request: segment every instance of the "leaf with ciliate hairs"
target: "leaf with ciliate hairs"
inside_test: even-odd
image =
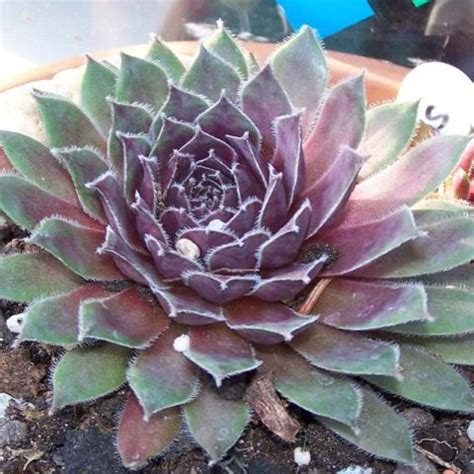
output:
[[[422,285],[411,285],[373,281],[369,282],[339,278],[335,278],[326,288],[318,300],[313,311],[320,314],[320,321],[327,325],[347,330],[358,331],[363,331],[396,326],[402,323],[401,329],[415,324],[423,327],[430,319],[430,315],[434,316],[432,312],[428,310],[427,303],[428,298]]]
[[[159,37],[155,36],[153,39],[145,59],[158,63],[162,69],[166,72],[167,76],[175,83],[179,81],[186,69],[179,58],[177,56]]]
[[[308,131],[315,117],[325,90],[328,74],[328,69],[322,48],[312,29],[304,25],[300,30],[277,50],[269,60],[277,78],[288,94],[294,107],[306,109],[303,125],[304,132]]]
[[[404,243],[366,266],[357,269],[351,273],[359,277],[376,278],[404,278],[437,273],[453,269],[458,266],[467,264],[474,259],[474,220],[469,218],[452,218],[420,227],[421,234],[414,239]]]
[[[181,84],[184,88],[189,90],[198,94],[202,94],[212,100],[217,101],[221,96],[222,90],[225,90],[228,96],[231,100],[236,101],[241,81],[239,75],[233,68],[213,54],[205,47],[201,46],[197,56],[192,64],[181,80]]]
[[[359,417],[362,403],[360,390],[348,379],[313,367],[302,357],[286,346],[273,346],[259,347],[258,356],[264,360],[264,368],[272,371],[275,388],[286,398],[293,403],[315,415],[325,416],[351,426],[355,426]]]
[[[129,349],[110,344],[102,344],[90,347],[76,348],[68,352],[63,356],[54,370],[53,377],[53,393],[52,410],[60,409],[66,406],[97,399],[119,388],[126,380],[125,373],[126,365],[131,354]]]
[[[87,55],[87,61],[85,70],[81,85],[81,105],[86,113],[88,114],[105,137],[111,126],[111,113],[107,98],[114,94],[117,75],[117,71],[111,66],[103,62],[99,62]]]
[[[157,339],[151,346],[140,353],[126,372],[128,381],[144,410],[146,418],[161,410],[186,403],[193,399],[199,389],[199,383],[195,366],[180,352],[176,351],[173,346],[175,339],[182,335],[183,330],[178,326],[172,326]]]
[[[89,337],[110,342],[119,345],[132,348],[142,349],[148,346],[153,340],[167,329],[169,325],[169,321],[163,311],[150,296],[141,295],[137,289],[133,287],[104,299],[84,302],[80,308],[80,340]]]
[[[220,397],[209,388],[203,387],[199,395],[190,403],[184,406],[184,416],[190,431],[195,440],[203,447],[210,456],[213,462],[220,460],[225,454],[238,440],[242,434],[249,420],[250,416],[249,410],[245,402],[238,400],[227,400]]]
[[[19,302],[31,302],[37,299],[68,292],[84,284],[84,280],[69,270],[58,260],[47,253],[43,252],[36,253],[25,253],[18,255],[7,256],[0,258],[0,297],[6,299]],[[30,283],[34,281],[34,286]]]
[[[191,328],[189,333],[190,343],[189,349],[185,350],[184,354],[187,358],[212,375],[218,387],[221,386],[223,379],[249,371],[253,370],[259,366],[262,362],[255,358],[255,354],[253,348],[243,339],[223,324],[216,324],[212,325],[198,326]]]
[[[318,323],[313,325],[299,335],[290,343],[291,347],[312,364],[323,369],[344,373],[357,375],[362,374],[380,374],[388,376],[387,379],[400,376],[399,361],[399,347],[379,340],[374,340],[352,332],[338,330]]]
[[[20,341],[36,341],[49,344],[58,345],[72,345],[78,343],[79,329],[79,310],[80,306],[83,301],[107,296],[108,292],[103,289],[98,285],[94,284],[87,284],[79,288],[63,295],[47,297],[33,303],[24,314],[24,320],[19,338]]]
[[[398,380],[392,377],[378,376],[372,375],[363,377],[369,382],[389,392],[421,404],[444,410],[471,412],[474,406],[474,394],[471,389],[468,380],[457,371],[437,358],[419,349],[406,345],[400,345],[401,353],[400,362],[402,378]]]
[[[147,104],[158,110],[166,100],[169,90],[167,76],[159,66],[150,61],[122,53],[121,56],[121,66],[117,80],[115,94],[116,98],[120,101],[131,103],[136,102]]]
[[[128,469],[135,470],[145,465],[148,460],[162,453],[172,443],[179,433],[181,426],[181,417],[179,409],[174,407],[162,410],[151,416],[146,422],[144,419],[144,412],[137,399],[132,393],[129,398],[120,419],[117,436],[117,443],[118,449],[122,462]]]
[[[33,243],[43,248],[60,260],[65,266],[85,279],[109,281],[125,279],[124,275],[119,271],[110,255],[100,255],[95,252],[103,243],[106,233],[102,230],[91,229],[65,219],[52,217],[41,222],[36,228],[29,240]]]
[[[413,322],[391,328],[391,331],[409,335],[414,335],[430,337],[431,336],[456,336],[474,332],[474,319],[473,315],[474,301],[474,292],[453,288],[429,287],[425,285],[425,289],[428,299],[428,310],[433,320],[426,322]]]
[[[73,204],[77,204],[77,197],[72,183],[66,172],[59,162],[50,152],[46,147],[39,142],[29,137],[15,132],[5,131],[0,131],[0,146],[6,154],[9,162],[28,180],[39,187],[63,200]]]
[[[105,139],[96,128],[87,116],[71,101],[65,97],[52,94],[48,94],[35,91],[34,96],[37,102],[39,111],[49,146],[52,147],[67,147],[72,146],[83,147],[90,146],[97,147],[100,151],[105,151]]]
[[[364,136],[358,150],[362,156],[368,156],[359,174],[359,179],[363,180],[387,167],[396,160],[399,156],[408,146],[415,131],[417,120],[418,102],[409,102],[405,103],[394,103],[384,104],[374,107],[366,112],[366,127]]]
[[[339,422],[327,418],[317,417],[323,424],[343,438],[375,456],[388,459],[405,464],[412,464],[414,460],[414,452],[411,433],[405,419],[368,389],[363,390],[363,406],[362,413],[355,430]]]
[[[0,178],[0,209],[4,211],[15,223],[31,231],[44,219],[54,215],[59,215],[77,222],[86,227],[99,230],[104,227],[93,219],[85,214],[79,207],[62,200],[43,190],[26,180],[17,176],[9,175],[2,175]]]

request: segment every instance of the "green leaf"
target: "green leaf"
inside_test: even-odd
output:
[[[93,181],[99,176],[107,171],[108,167],[104,160],[92,149],[86,148],[77,148],[72,149],[59,149],[54,152],[58,156],[62,163],[69,173],[73,182],[83,210],[89,215],[97,219],[103,223],[107,222],[103,207],[97,193],[86,186],[89,182]]]
[[[6,131],[0,131],[0,144],[7,156],[9,161],[14,167],[18,171],[31,182],[35,184],[39,187],[70,203],[77,204],[77,198],[74,187],[67,173],[58,161],[49,151],[46,147],[39,142],[29,137],[18,133]]]
[[[96,399],[116,390],[126,381],[125,373],[126,365],[131,354],[131,350],[110,344],[103,344],[90,347],[76,348],[68,352],[63,356],[54,370],[53,377],[53,392],[52,411],[66,406]]]
[[[47,94],[35,91],[34,96],[37,102],[39,111],[45,131],[46,136],[49,146],[58,148],[72,146],[82,147],[91,146],[97,147],[100,151],[105,151],[105,140],[87,116],[71,101],[67,98],[51,94]]]
[[[166,44],[161,41],[161,39],[155,36],[148,52],[146,56],[146,59],[159,64],[166,73],[173,83],[177,83],[185,72],[185,67],[176,55]]]
[[[165,101],[168,95],[168,81],[166,75],[160,67],[149,61],[122,53],[121,56],[121,66],[118,77],[116,87],[116,98],[121,101],[132,103],[133,102],[139,102],[150,105],[158,110]]]
[[[121,417],[118,429],[117,438],[117,444],[120,456],[123,463],[128,469],[135,470],[145,465],[147,460],[160,454],[172,443],[179,433],[181,426],[181,422],[180,411],[175,407],[163,410],[155,414],[147,421],[144,420],[144,413],[136,397],[131,393]]]
[[[184,352],[185,356],[197,365],[208,372],[214,377],[217,386],[220,386],[224,378],[239,374],[257,368],[261,363],[255,356],[253,349],[246,341],[222,324],[213,324],[215,325],[196,326],[191,328],[189,333],[190,341],[190,348]]]
[[[227,97],[231,98],[234,102],[237,101],[240,84],[240,78],[237,72],[230,66],[211,53],[203,46],[201,46],[198,55],[187,72],[182,78],[181,85],[185,88],[198,94],[202,94],[212,100],[217,101],[221,96],[222,91],[225,90]]]
[[[264,369],[271,370],[275,387],[288,400],[313,414],[327,417],[348,425],[355,425],[361,411],[361,394],[354,384],[347,379],[316,368],[312,366],[287,346],[281,344],[277,346],[261,346],[258,351],[258,356],[264,360]]]
[[[410,337],[407,342],[420,346],[430,352],[439,356],[443,360],[448,363],[464,365],[474,366],[474,334],[469,334],[464,336],[449,338],[442,337],[436,338],[419,337],[415,338]]]
[[[206,451],[210,456],[213,462],[219,461],[232,446],[237,442],[249,420],[250,416],[247,405],[241,400],[229,400],[221,398],[213,391],[204,386],[198,397],[188,404],[184,406],[184,415],[190,432],[194,438]]]
[[[304,130],[307,131],[315,117],[325,90],[328,76],[328,69],[323,51],[312,29],[304,25],[300,30],[274,53],[270,60],[277,78],[290,97],[293,105],[297,108],[305,108]]]
[[[473,315],[474,303],[474,293],[467,291],[454,288],[430,287],[425,287],[428,298],[428,307],[429,313],[434,319],[433,321],[423,322],[413,322],[392,328],[391,330],[395,332],[406,334],[422,336],[448,336],[459,335],[474,332],[474,319]]]
[[[399,350],[397,346],[380,341],[373,340],[352,332],[343,331],[316,323],[295,337],[290,344],[293,349],[299,353],[312,364],[323,369],[350,374],[382,374],[394,377],[399,376]]]
[[[370,382],[394,394],[399,395],[412,401],[444,410],[470,412],[474,406],[474,397],[467,380],[454,369],[437,358],[417,348],[406,345],[401,345],[401,354],[400,361],[402,380],[384,376],[363,376]]]
[[[245,79],[248,75],[248,70],[246,61],[242,51],[236,41],[232,37],[230,33],[226,30],[222,22],[220,22],[216,31],[204,43],[207,49],[218,57],[234,67]]]
[[[373,278],[403,278],[446,271],[470,262],[474,257],[474,220],[467,218],[452,218],[420,227],[421,232],[420,236],[403,244],[364,267],[353,272],[354,275]]]
[[[462,265],[445,272],[436,273],[410,279],[412,281],[417,281],[429,285],[448,286],[466,290],[469,291],[474,292],[474,264],[468,264],[466,265]]]
[[[79,326],[79,308],[82,301],[97,298],[105,297],[108,293],[98,285],[92,284],[88,284],[63,295],[48,297],[33,303],[28,309],[24,315],[24,321],[19,338],[20,341],[36,341],[56,345],[69,345],[76,344],[78,340]]]
[[[382,170],[396,160],[400,155],[408,146],[415,131],[417,119],[418,102],[409,102],[405,103],[394,103],[384,104],[375,107],[367,111],[366,118],[366,127],[364,136],[358,150],[361,155],[368,157],[359,174],[359,179],[363,180],[375,173]]]
[[[245,55],[247,66],[249,72],[249,76],[251,77],[259,72],[261,69],[260,65],[257,59],[253,53],[249,52],[248,51]]]
[[[87,228],[65,219],[51,217],[41,222],[35,229],[29,240],[33,243],[45,249],[53,255],[72,271],[86,279],[107,281],[124,280],[125,276],[119,271],[112,257],[107,254],[101,254],[97,252],[105,240],[105,231]]]
[[[334,420],[318,418],[323,424],[348,441],[362,449],[376,456],[407,464],[412,464],[414,455],[411,435],[406,420],[395,412],[391,407],[384,403],[371,391],[364,389],[363,396],[363,410],[356,430]]]
[[[72,290],[80,286],[85,282],[65,267],[55,258],[44,252],[28,253],[3,257],[0,258],[0,297],[9,300],[21,302],[28,302],[51,295],[64,293]]]
[[[101,132],[103,136],[106,136],[111,125],[111,117],[110,108],[107,101],[108,96],[113,96],[115,89],[115,85],[117,78],[117,71],[110,66],[103,62],[99,62],[87,55],[87,63],[81,86],[81,105],[85,111],[91,118]]]
[[[147,418],[156,412],[170,407],[180,405],[193,399],[199,389],[199,385],[195,366],[181,353],[176,351],[173,347],[174,340],[181,335],[182,331],[179,326],[172,326],[157,339],[152,346],[140,353],[128,370],[127,375],[128,381],[134,392],[138,398]]]

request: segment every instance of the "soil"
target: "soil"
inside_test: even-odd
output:
[[[44,345],[25,343],[16,349],[11,347],[14,337],[4,325],[9,316],[22,312],[24,306],[0,301],[0,393],[6,393],[17,399],[9,404],[5,418],[0,419],[0,472],[5,474],[26,473],[112,474],[129,472],[121,466],[114,442],[115,425],[127,395],[126,389],[92,403],[67,408],[48,416],[48,400],[51,395],[48,375],[53,362],[59,355],[58,350]],[[471,417],[457,414],[440,413],[417,407],[396,399],[391,399],[392,404],[407,418],[414,431],[418,448],[423,454],[418,454],[417,465],[413,468],[402,467],[387,461],[377,460],[343,441],[298,409],[289,406],[290,412],[303,426],[292,446],[287,444],[268,431],[257,419],[253,419],[242,438],[230,451],[224,460],[214,466],[209,466],[205,453],[184,432],[161,458],[153,460],[141,473],[171,473],[175,474],[226,473],[281,474],[298,472],[315,474],[334,473],[350,466],[369,469],[373,471],[353,470],[347,473],[397,474],[464,473],[474,473],[474,446],[465,433]],[[0,245],[2,253],[23,250],[22,232],[14,226],[4,225],[0,227]],[[293,459],[293,452],[296,445],[311,451],[311,464],[298,469]],[[474,383],[474,370],[465,372]]]

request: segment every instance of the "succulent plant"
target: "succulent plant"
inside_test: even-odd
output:
[[[409,147],[416,125],[417,104],[383,104],[367,111],[362,74],[328,89],[326,59],[313,31],[306,26],[284,43],[262,67],[220,25],[215,34],[204,43],[188,69],[166,44],[155,38],[145,59],[122,54],[120,70],[88,57],[79,106],[64,97],[34,91],[49,147],[15,132],[0,132],[4,171],[0,178],[0,207],[10,219],[31,233],[28,240],[37,250],[0,258],[0,297],[29,304],[18,340],[58,345],[68,349],[54,368],[52,410],[101,397],[128,383],[131,392],[118,426],[118,448],[124,465],[135,469],[163,451],[177,436],[183,422],[214,462],[220,459],[241,435],[250,417],[246,401],[224,398],[220,384],[268,376],[279,394],[349,441],[374,455],[405,463],[413,462],[412,436],[405,420],[374,390],[379,390],[439,409],[470,412],[474,398],[463,372],[449,365],[474,365],[473,275],[469,263],[474,256],[474,224],[468,207],[446,201],[423,201],[458,164],[468,137],[435,137]]]

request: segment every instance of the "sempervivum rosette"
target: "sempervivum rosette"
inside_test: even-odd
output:
[[[407,463],[413,461],[411,437],[404,420],[368,388],[368,384],[439,409],[470,411],[473,399],[467,380],[447,363],[473,364],[472,276],[467,266],[474,253],[474,225],[465,207],[441,201],[419,204],[420,199],[438,187],[458,162],[468,140],[463,137],[436,137],[408,150],[416,120],[416,104],[383,105],[366,112],[362,75],[326,91],[327,71],[324,55],[312,31],[306,27],[279,48],[263,67],[241,49],[221,26],[200,50],[188,70],[166,45],[155,39],[145,60],[123,54],[120,70],[89,58],[81,91],[81,108],[63,97],[35,92],[50,150],[34,140],[12,132],[0,133],[5,173],[0,178],[0,206],[11,219],[32,233],[29,239],[39,250],[0,259],[1,297],[29,303],[19,341],[31,340],[68,347],[53,373],[53,409],[103,396],[127,381],[132,391],[119,425],[118,444],[124,464],[135,468],[167,447],[179,433],[182,408],[190,433],[218,461],[241,435],[250,415],[244,401],[224,399],[218,388],[224,379],[254,371],[271,375],[280,394],[311,413],[337,433],[373,454]],[[309,295],[303,307],[293,304],[307,287]],[[216,382],[201,384],[207,371]]]

